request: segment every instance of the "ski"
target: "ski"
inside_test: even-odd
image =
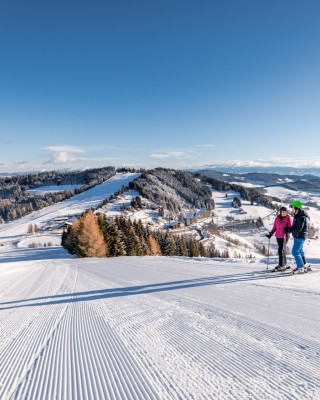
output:
[[[293,268],[291,266],[287,266],[286,268],[280,270],[275,268],[267,269],[260,272],[262,273],[278,274],[292,271]]]
[[[292,268],[292,267],[288,265],[289,266],[284,267],[281,269],[277,269],[275,268],[270,270],[270,273],[275,273],[288,272],[293,269]]]
[[[263,270],[253,272],[254,275],[259,274],[269,275],[280,276],[300,275],[304,275],[307,273],[319,271],[317,269],[313,269],[311,265],[307,264],[301,271],[296,271],[295,268],[296,267],[288,266],[285,268],[287,269],[279,270],[274,269],[276,268]]]
[[[299,269],[294,269],[292,272],[293,275],[300,275],[298,274],[304,275],[306,273],[314,272],[314,271],[311,266],[312,265],[308,265],[303,268]]]
[[[287,268],[282,270],[269,269],[264,270],[260,271],[255,271],[254,274],[258,274],[256,273],[262,274],[279,275],[288,275],[292,273],[293,268],[291,266],[287,266]]]

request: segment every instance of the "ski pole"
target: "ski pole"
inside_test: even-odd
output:
[[[266,269],[268,270],[269,260],[269,253],[270,243],[270,239],[269,237],[268,243],[267,258],[267,265]]]

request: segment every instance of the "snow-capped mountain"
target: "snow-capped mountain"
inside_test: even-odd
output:
[[[231,162],[229,163],[217,163],[194,168],[192,169],[193,171],[204,170],[214,170],[223,172],[228,173],[240,174],[251,173],[265,173],[287,175],[306,175],[310,174],[320,177],[320,168],[317,166],[288,166],[284,165],[282,166],[275,163],[269,163],[265,165],[258,162]]]

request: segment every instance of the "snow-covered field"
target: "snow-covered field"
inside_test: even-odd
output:
[[[226,192],[220,192],[213,189],[213,198],[215,202],[215,219],[218,224],[225,224],[226,220],[226,217],[233,218],[240,221],[244,221],[250,219],[265,218],[272,211],[263,206],[251,205],[249,201],[241,199],[241,209],[243,210],[243,214],[241,213],[239,208],[232,207],[232,202],[234,197],[240,198],[239,193],[231,190],[227,192],[227,198],[226,196]]]
[[[267,260],[203,259],[152,257],[125,257],[110,259],[75,259],[59,246],[59,237],[53,232],[31,236],[26,235],[29,223],[45,226],[54,218],[78,213],[96,205],[134,178],[135,174],[120,174],[99,186],[65,201],[0,227],[0,399],[120,399],[186,399],[232,399],[295,400],[320,398],[320,252],[317,240],[312,242],[308,259],[314,266],[314,273],[295,276],[281,276],[261,273]],[[217,202],[216,216],[222,221],[231,210],[224,198],[216,192]],[[255,210],[255,216],[265,217],[268,210],[253,207],[244,203],[244,208]],[[28,247],[32,240],[46,243],[51,241],[54,246],[33,248]],[[270,264],[276,263],[276,258],[270,257]]]
[[[279,277],[255,273],[262,269],[258,262],[180,259],[157,257],[126,257],[114,259],[57,259],[34,261],[26,255],[26,261],[0,264],[1,321],[0,346],[0,399],[235,399],[317,399],[320,395],[320,348],[319,327],[320,270],[308,275]]]
[[[308,192],[297,190],[298,191],[293,191],[287,188],[280,186],[275,186],[273,187],[269,187],[265,188],[266,193],[269,195],[277,197],[281,199],[285,202],[290,203],[294,200],[299,200],[303,202],[301,203],[305,203],[312,202],[317,204],[320,205],[320,195],[319,190],[309,190]]]

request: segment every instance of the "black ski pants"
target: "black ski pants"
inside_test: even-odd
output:
[[[278,246],[279,266],[286,266],[287,262],[286,255],[286,244],[287,242],[285,238],[276,238]]]

